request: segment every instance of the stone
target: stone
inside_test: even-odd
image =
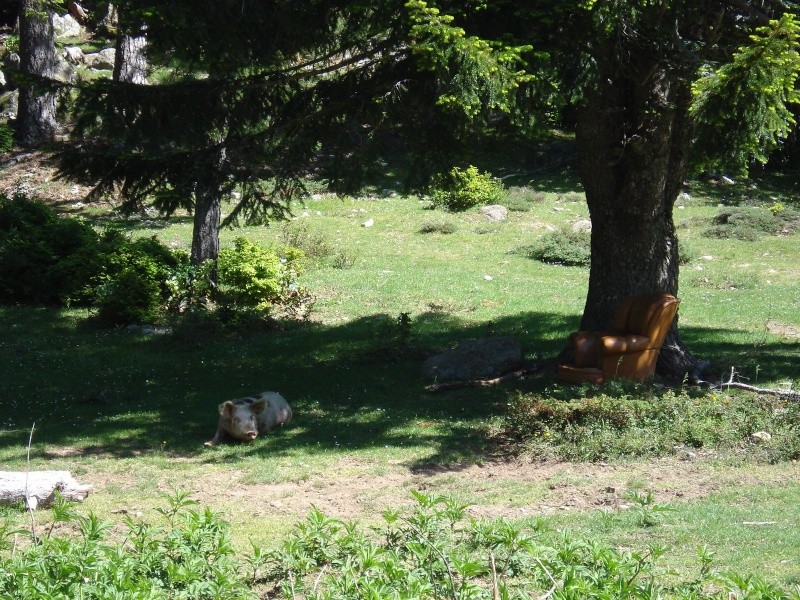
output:
[[[750,438],[752,442],[759,443],[764,443],[769,442],[772,438],[771,434],[765,431],[758,431],[751,434]]]
[[[516,337],[510,336],[497,337],[464,341],[455,348],[427,359],[422,366],[422,374],[424,378],[438,382],[457,381],[464,381],[497,377],[519,366],[522,360],[522,353],[520,341]]]
[[[84,54],[81,48],[76,46],[68,46],[64,48],[63,53],[64,58],[69,62],[75,65],[79,65],[84,63]]]
[[[592,224],[591,220],[587,219],[580,219],[572,224],[572,230],[576,232],[591,232],[592,228]]]
[[[494,204],[496,205],[488,205],[481,207],[480,212],[489,220],[493,222],[501,222],[507,220],[508,216],[508,210],[505,206]]]
[[[96,53],[86,54],[84,56],[84,60],[87,67],[99,70],[113,70],[115,62],[115,56],[116,52],[114,48],[106,48]]]
[[[56,38],[73,37],[78,37],[82,34],[83,29],[79,22],[72,16],[68,14],[58,15],[60,14],[53,14],[53,21],[54,33]]]
[[[372,219],[368,219],[368,220],[362,223],[362,226],[366,228],[368,228],[374,226],[374,220]]]

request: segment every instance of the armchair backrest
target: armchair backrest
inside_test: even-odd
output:
[[[645,336],[650,339],[650,347],[660,347],[664,340],[676,314],[680,300],[669,294],[644,294],[625,298],[620,303],[616,311],[613,321],[613,330],[625,334],[633,334]]]

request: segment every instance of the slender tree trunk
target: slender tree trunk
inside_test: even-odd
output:
[[[55,48],[53,22],[53,13],[45,7],[41,0],[22,0],[20,14],[20,68],[21,72],[40,77],[53,78],[55,74]],[[17,122],[17,135],[19,144],[26,147],[33,147],[53,139],[56,132],[56,93],[51,91],[44,91],[34,83],[26,82],[20,89]]]
[[[192,264],[198,265],[207,260],[212,260],[216,264],[219,253],[219,233],[221,218],[221,204],[225,189],[222,173],[227,157],[227,151],[223,147],[216,151],[213,163],[199,179],[196,185],[191,260]],[[212,280],[216,281],[216,267],[212,273]]]
[[[685,175],[689,136],[688,115],[690,92],[688,80],[665,66],[666,62],[641,51],[623,72],[614,61],[615,47],[599,53],[600,83],[579,116],[577,138],[579,166],[592,221],[591,264],[589,286],[581,327],[590,330],[608,330],[617,304],[623,297],[639,293],[662,292],[678,295],[678,249],[672,209]],[[673,325],[660,355],[657,372],[666,377],[680,379],[696,365],[696,361],[682,343],[676,321]]]

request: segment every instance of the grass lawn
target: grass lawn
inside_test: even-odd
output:
[[[528,358],[554,355],[580,320],[589,270],[537,263],[519,252],[547,232],[589,217],[579,188],[567,175],[555,181],[524,181],[507,222],[491,223],[476,210],[455,214],[425,209],[419,198],[390,195],[342,199],[322,193],[295,207],[295,221],[223,232],[223,245],[242,235],[264,243],[297,243],[311,256],[303,281],[317,299],[310,320],[233,334],[182,337],[93,328],[85,323],[86,311],[0,307],[0,462],[6,470],[65,469],[95,487],[84,507],[116,522],[120,514],[151,513],[163,493],[177,486],[224,515],[234,526],[234,542],[243,549],[252,540],[272,547],[312,505],[344,518],[377,519],[382,509],[411,502],[411,489],[452,494],[472,504],[475,517],[545,518],[552,530],[569,529],[625,547],[643,547],[654,541],[673,548],[662,561],[665,569],[696,569],[696,550],[705,544],[715,550],[718,567],[768,575],[785,585],[800,583],[798,463],[788,459],[772,462],[745,440],[728,447],[675,448],[664,456],[568,463],[531,452],[511,457],[498,438],[516,394],[579,394],[544,380],[431,395],[424,391],[419,368],[424,357],[471,337],[518,335]],[[764,235],[751,242],[705,235],[723,207],[757,203],[798,208],[798,183],[766,180],[723,188],[693,182],[674,210],[681,240],[693,258],[682,268],[680,322],[683,338],[697,355],[712,360],[707,375],[723,379],[733,367],[751,382],[766,387],[798,386],[800,375],[800,234]],[[279,390],[295,408],[291,426],[246,445],[203,448],[216,427],[216,407],[221,401],[264,390]],[[80,207],[84,217],[123,225],[137,235],[154,235],[176,247],[188,247],[192,226],[186,218],[117,220],[106,207]],[[631,492],[653,492],[651,504],[636,504]],[[3,508],[7,517],[24,525],[25,514]],[[410,329],[397,324],[401,312],[410,315]],[[29,463],[26,447],[33,427]]]

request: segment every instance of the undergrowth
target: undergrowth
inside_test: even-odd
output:
[[[643,550],[620,549],[566,532],[553,532],[541,520],[514,522],[504,519],[478,520],[468,516],[467,506],[450,497],[412,492],[417,505],[383,512],[383,524],[369,528],[329,517],[314,507],[306,519],[296,524],[278,549],[267,551],[253,543],[249,552],[238,553],[231,547],[228,523],[208,509],[198,510],[186,492],[165,493],[166,506],[157,509],[160,523],[154,525],[143,518],[125,517],[123,530],[90,514],[84,516],[58,496],[49,527],[27,531],[0,524],[0,597],[15,600],[34,598],[71,599],[205,599],[228,600],[270,597],[321,599],[373,598],[477,600],[551,598],[563,599],[711,599],[736,598],[788,600],[800,598],[796,592],[787,592],[760,577],[715,573],[710,551],[701,550],[697,575],[667,580],[656,567],[667,548],[654,544]],[[664,508],[655,505],[649,496],[638,499],[642,527],[655,527]]]
[[[612,382],[601,388],[585,386],[581,388],[558,387],[539,394],[516,394],[509,403],[504,428],[505,435],[520,444],[520,450],[537,455],[567,459],[596,461],[627,457],[659,456],[687,449],[745,453],[760,461],[775,462],[800,458],[800,405],[774,397],[748,394],[703,393],[659,388],[649,385],[624,382]],[[768,443],[753,442],[750,436],[757,431],[768,431],[772,437]]]

